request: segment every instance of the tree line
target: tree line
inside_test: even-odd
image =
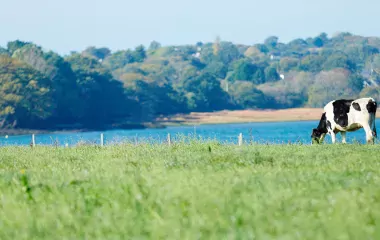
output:
[[[29,128],[40,129],[126,127],[154,121],[158,117],[177,113],[206,112],[228,109],[272,109],[302,107],[320,107],[330,100],[337,98],[352,98],[362,96],[371,96],[377,98],[380,94],[378,85],[380,81],[380,38],[359,36],[348,33],[339,33],[330,37],[325,33],[305,39],[296,39],[284,44],[275,36],[268,37],[264,42],[251,45],[236,44],[216,38],[213,42],[174,46],[163,46],[154,40],[147,48],[141,45],[133,49],[120,50],[113,52],[104,46],[100,48],[91,46],[80,52],[72,52],[64,57],[52,51],[47,51],[34,43],[17,40],[9,42],[6,47],[0,47],[0,128]]]

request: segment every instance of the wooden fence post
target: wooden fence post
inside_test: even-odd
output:
[[[167,140],[169,147],[171,144],[171,137],[169,132],[167,136]]]
[[[103,146],[104,146],[104,136],[102,132],[100,135],[100,145]]]
[[[32,134],[32,147],[35,147],[35,134]]]
[[[241,132],[238,137],[238,145],[241,146],[242,146],[243,142],[243,136]]]

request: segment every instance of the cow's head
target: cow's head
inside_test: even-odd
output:
[[[312,139],[312,144],[318,143],[316,144],[322,143],[327,132],[327,120],[325,111],[322,115],[317,128],[314,128],[312,131],[311,137]]]
[[[312,131],[311,137],[312,139],[312,144],[318,144],[322,143],[326,134],[326,133],[323,132],[316,128],[315,127]]]

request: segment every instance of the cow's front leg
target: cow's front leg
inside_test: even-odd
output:
[[[364,128],[366,135],[366,141],[368,144],[372,144],[370,143],[374,144],[374,138],[372,130],[369,125],[366,125],[362,127]]]
[[[336,141],[336,136],[334,132],[332,131],[329,132],[330,134],[333,145]]]
[[[346,144],[346,132],[342,131],[341,133],[342,139],[342,143]]]

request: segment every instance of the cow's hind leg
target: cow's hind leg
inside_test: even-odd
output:
[[[342,139],[342,143],[344,143],[345,145],[346,141],[346,132],[342,131],[341,133]]]
[[[372,134],[374,138],[377,138],[376,124],[375,123],[376,119],[374,116],[372,119]]]

